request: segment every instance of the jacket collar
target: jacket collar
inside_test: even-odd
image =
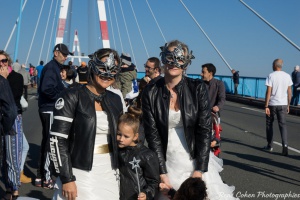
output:
[[[176,91],[181,92],[185,78],[185,76],[183,75],[181,80],[180,81],[175,87]]]
[[[90,98],[97,102],[101,102],[106,95],[106,90],[104,91],[105,92],[99,95],[97,95],[92,92],[85,86],[84,85],[84,90],[86,90]]]

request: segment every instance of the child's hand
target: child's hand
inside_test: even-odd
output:
[[[217,142],[217,140],[216,142],[215,140],[211,142],[211,146],[212,148],[216,146]]]
[[[138,200],[146,200],[147,197],[145,193],[141,192],[138,196]]]

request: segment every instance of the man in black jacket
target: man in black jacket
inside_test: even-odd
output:
[[[42,124],[43,129],[42,132],[42,138],[40,155],[39,166],[37,170],[37,176],[35,180],[35,185],[41,187],[43,183],[43,187],[52,188],[53,186],[50,181],[46,181],[46,176],[44,168],[45,164],[46,157],[45,152],[46,143],[48,138],[50,128],[52,121],[54,105],[59,96],[60,92],[61,92],[65,89],[60,75],[60,70],[63,63],[67,60],[67,56],[72,54],[68,49],[68,47],[64,44],[60,43],[55,46],[53,52],[54,56],[52,60],[46,64],[42,71],[40,79],[40,84],[38,89],[39,97],[38,102],[39,110],[39,114]],[[47,180],[49,180],[50,173],[47,173]]]

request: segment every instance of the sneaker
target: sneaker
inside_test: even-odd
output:
[[[54,184],[55,184],[53,180],[48,180],[50,181],[43,181],[43,188],[48,189],[54,189]]]
[[[36,178],[35,181],[35,186],[37,187],[41,187],[42,185],[42,180],[40,178]]]
[[[284,156],[288,156],[288,147],[286,146],[284,146],[282,150],[282,155]]]
[[[267,145],[268,146],[264,146],[263,149],[263,150],[271,152],[273,151],[273,148],[271,146]]]

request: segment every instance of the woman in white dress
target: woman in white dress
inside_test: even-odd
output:
[[[119,180],[117,168],[118,166],[118,149],[116,139],[117,121],[123,110],[120,96],[105,89],[114,83],[116,77],[120,70],[120,59],[116,51],[106,48],[100,49],[90,56],[90,60],[88,64],[88,84],[81,87],[65,90],[55,104],[54,119],[50,133],[50,158],[55,173],[58,177],[56,181],[55,190],[53,199],[83,200],[119,200]]]
[[[187,45],[177,40],[174,40],[161,47],[161,59],[164,66],[164,70],[165,76],[154,84],[147,87],[144,91],[142,99],[143,119],[146,138],[150,149],[156,152],[159,158],[161,183],[160,193],[158,199],[168,199],[168,192],[171,188],[178,190],[181,184],[189,177],[197,177],[205,179],[208,170],[216,171],[217,167],[216,163],[212,161],[213,165],[209,164],[211,135],[211,116],[207,90],[204,82],[184,76],[185,71],[193,58],[192,52],[189,52]],[[212,197],[210,188],[210,184],[206,182],[208,190],[208,198]],[[219,174],[220,169],[213,174]]]

